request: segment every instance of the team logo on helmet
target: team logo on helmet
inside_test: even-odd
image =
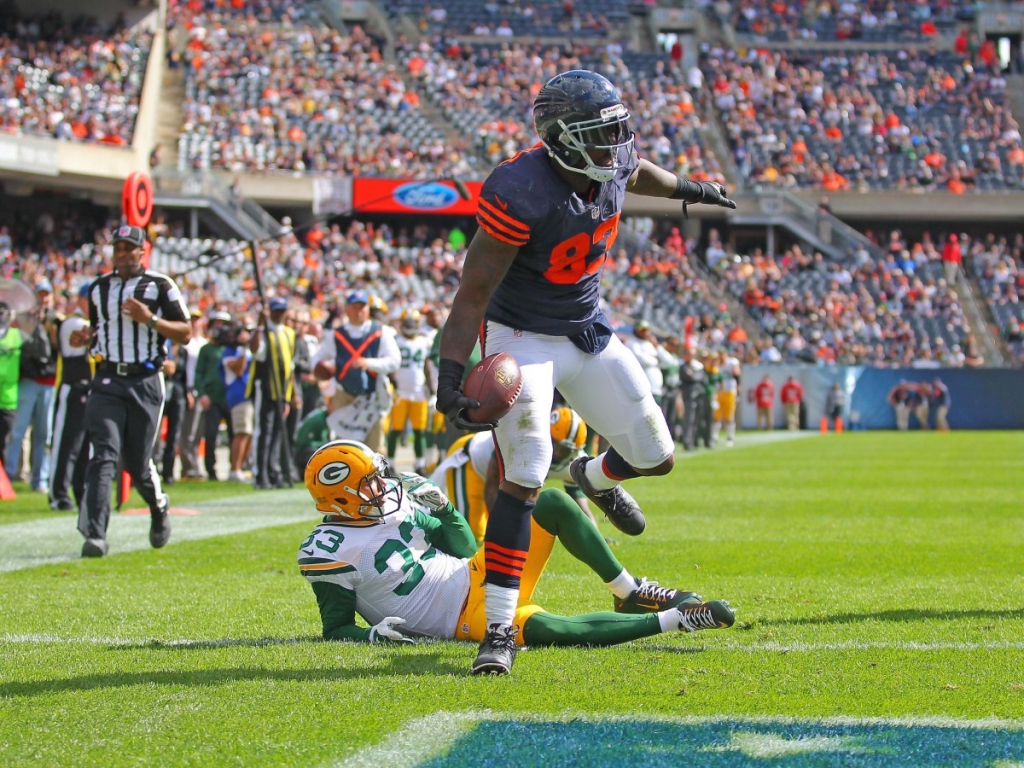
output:
[[[351,469],[348,464],[341,462],[331,462],[321,467],[317,474],[317,478],[320,483],[324,485],[335,485],[344,481],[351,474]]]

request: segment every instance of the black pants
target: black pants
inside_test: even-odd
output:
[[[289,452],[294,463],[294,451],[293,446],[295,445],[298,426],[300,422],[300,408],[291,407],[285,421],[285,428],[288,440]],[[302,476],[296,474],[297,467],[293,462],[293,466],[289,468],[290,477]]]
[[[83,498],[85,476],[88,460],[89,443],[86,439],[86,419],[89,384],[73,384],[63,383],[55,392],[52,432],[51,467],[49,498],[51,505],[57,508],[74,509],[70,495],[73,491],[75,503],[80,505]]]
[[[4,465],[4,460],[11,433],[13,430],[17,412],[15,408],[8,410],[0,410],[0,465]]]
[[[185,392],[182,383],[170,380],[167,384],[164,413],[168,420],[167,436],[164,447],[161,470],[162,478],[169,483],[174,480],[174,465],[186,404]]]
[[[678,388],[668,388],[663,396],[661,403],[661,409],[674,441],[678,439],[679,420],[680,422],[678,404],[679,396],[679,392]]]
[[[681,437],[681,442],[685,450],[690,451],[696,446],[700,396],[696,392],[684,390],[684,411],[682,420]]]
[[[204,411],[204,428],[205,452],[204,463],[208,480],[217,480],[216,467],[216,453],[217,439],[221,422],[226,422],[230,442],[233,437],[233,432],[230,411],[226,404],[211,402],[210,408]]]
[[[281,450],[284,431],[286,427],[277,403],[271,398],[267,396],[262,382],[257,381],[256,386],[257,393],[256,406],[259,432],[257,440],[256,451],[255,482],[257,486],[278,486],[291,477],[290,471],[286,477],[283,473],[289,471],[281,464]]]
[[[161,374],[122,377],[108,373],[99,373],[94,378],[87,405],[86,432],[94,450],[86,474],[85,498],[80,506],[78,529],[87,538],[105,538],[109,521],[112,486],[120,459],[132,478],[134,486],[153,512],[163,491],[151,457],[157,436],[164,402],[164,383]]]
[[[315,409],[323,405],[323,398],[322,393],[318,384],[304,384],[302,386],[302,411],[299,421],[303,420]]]

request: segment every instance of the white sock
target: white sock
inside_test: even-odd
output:
[[[609,490],[617,486],[619,482],[610,478],[604,473],[603,468],[604,458],[607,453],[603,453],[598,456],[588,461],[585,467],[585,475],[590,482],[594,489],[600,491]]]
[[[605,584],[615,596],[621,599],[628,597],[631,593],[637,589],[637,580],[624,568],[619,575],[611,581]]]
[[[712,432],[711,437],[713,442],[717,442],[719,438],[720,433],[721,429],[721,422],[714,422],[712,425]]]
[[[486,621],[488,627],[495,623],[505,626],[513,625],[520,590],[502,587],[487,583],[485,587],[485,599]]]
[[[735,436],[736,426],[735,421],[731,421],[727,423],[726,434],[727,432],[727,439],[732,442]]]
[[[657,613],[662,634],[679,630],[679,610],[673,608]]]

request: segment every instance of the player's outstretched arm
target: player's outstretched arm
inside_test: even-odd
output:
[[[685,205],[699,203],[709,204],[732,209],[736,208],[735,202],[727,198],[725,187],[716,182],[696,181],[681,177],[642,158],[627,184],[627,190],[636,194],[681,200]]]

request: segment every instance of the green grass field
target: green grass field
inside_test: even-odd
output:
[[[0,505],[0,765],[534,765],[645,766],[684,765],[1024,765],[1024,518],[1021,501],[1023,433],[848,433],[714,451],[681,459],[670,478],[632,480],[629,487],[648,513],[648,531],[638,539],[619,538],[616,554],[634,574],[730,601],[739,614],[734,628],[691,635],[671,634],[604,650],[534,649],[520,654],[511,677],[478,679],[467,674],[475,646],[435,641],[404,648],[321,643],[315,600],[296,568],[295,551],[317,518],[303,489],[258,494],[229,486],[174,486],[172,503],[201,513],[173,517],[175,536],[164,551],[147,548],[145,517],[117,515],[111,523],[111,555],[100,562],[75,559],[81,543],[73,515],[32,509],[45,497],[28,494]],[[557,547],[536,598],[558,614],[611,609],[611,596],[596,577]],[[51,559],[37,566],[34,549]]]

